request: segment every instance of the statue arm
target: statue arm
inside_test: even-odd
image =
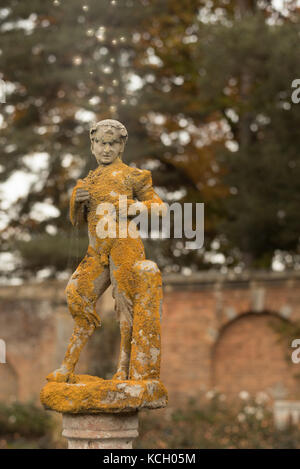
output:
[[[141,212],[146,211],[153,210],[158,214],[164,216],[167,211],[167,207],[165,203],[161,199],[155,191],[152,184],[152,179],[151,172],[147,170],[138,170],[138,169],[134,171],[133,177],[134,179],[133,185],[134,189],[134,196],[138,201],[144,203],[141,206]]]
[[[78,188],[83,187],[84,187],[85,183],[83,179],[79,179],[71,194],[70,203],[69,214],[70,220],[73,226],[78,226],[82,225],[87,221],[86,216],[86,207],[84,203],[79,203],[75,201],[76,197],[76,192]]]

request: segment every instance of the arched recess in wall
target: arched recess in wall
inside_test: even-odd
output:
[[[218,339],[213,350],[212,363],[212,385],[222,392],[234,396],[244,389],[252,394],[262,391],[277,399],[290,398],[298,394],[299,380],[295,377],[300,371],[300,365],[293,364],[291,360],[291,351],[289,340],[279,332],[288,321],[273,313],[266,312],[264,313],[246,313],[226,324],[221,331]]]
[[[7,362],[0,364],[0,401],[8,403],[18,398],[18,377],[13,366],[11,364],[8,357]]]

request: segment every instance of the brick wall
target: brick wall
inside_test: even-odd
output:
[[[197,397],[201,391],[216,389],[232,397],[243,390],[253,393],[264,390],[273,399],[300,399],[299,386],[300,366],[291,362],[291,342],[295,337],[291,331],[300,319],[300,279],[298,275],[260,273],[231,278],[211,276],[205,273],[186,278],[175,276],[166,278],[164,282],[165,288],[163,316],[163,347],[162,378],[169,391],[171,405],[188,397]]]
[[[64,285],[56,282],[47,284],[25,285],[18,287],[1,287],[0,316],[0,338],[6,341],[6,364],[0,363],[0,400],[10,400],[17,399],[23,401],[33,400],[38,401],[40,389],[45,383],[45,376],[59,365],[73,327],[73,321],[67,310],[64,297]],[[83,353],[79,369],[85,369],[86,357]]]
[[[300,320],[300,279],[297,275],[269,274],[251,274],[233,278],[224,277],[204,273],[190,277],[170,276],[164,278],[164,298],[162,328],[162,364],[161,377],[169,392],[171,406],[191,396],[196,397],[201,392],[216,388],[232,397],[241,390],[253,392],[264,390],[272,397],[279,399],[299,399],[299,385],[300,365],[293,364],[290,358],[292,350],[290,344],[295,337],[286,337],[277,331]],[[7,351],[7,364],[0,364],[0,400],[16,398],[24,401],[32,398],[38,400],[39,392],[45,381],[45,376],[60,364],[73,326],[73,321],[67,310],[64,293],[65,282],[48,282],[40,284],[0,288],[0,337],[6,341]],[[101,317],[111,313],[113,306],[110,288],[98,303],[97,307]],[[78,372],[89,372],[89,351],[88,346],[80,360]]]

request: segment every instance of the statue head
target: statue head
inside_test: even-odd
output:
[[[112,163],[118,156],[121,160],[128,136],[127,130],[123,124],[116,120],[106,119],[99,122],[92,126],[90,130],[91,150],[96,159],[98,164],[107,165]]]

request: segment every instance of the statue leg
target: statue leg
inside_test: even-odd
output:
[[[160,379],[160,362],[161,352],[160,325],[162,306],[162,278],[158,267],[154,262],[145,259],[144,248],[141,239],[127,239],[117,239],[112,249],[110,259],[111,281],[113,286],[116,303],[115,307],[120,321],[121,343],[119,360],[117,372],[113,379]]]
[[[161,274],[156,263],[149,260],[142,260],[136,262],[133,267],[135,274],[135,294],[133,312],[133,320],[132,341],[130,362],[129,375],[129,379],[141,380],[156,379],[160,379],[161,340],[161,329],[162,293],[162,281]]]
[[[69,381],[71,382],[75,380],[73,373],[81,352],[84,346],[94,331],[100,324],[100,319],[96,311],[95,306],[98,298],[107,288],[110,284],[109,268],[100,264],[99,257],[93,249],[89,247],[86,255],[72,276],[65,290],[69,309],[75,321],[75,325],[73,333],[70,339],[64,359],[61,366],[47,377],[48,381],[59,381],[64,382]]]
[[[117,370],[112,379],[128,380],[130,359],[131,346],[133,322],[133,304],[135,289],[135,283],[133,265],[137,259],[145,258],[144,249],[140,239],[135,240],[129,239],[119,239],[115,242],[111,251],[109,260],[110,264],[110,273],[111,283],[113,287],[113,296],[115,300],[115,309],[120,325],[120,336],[121,336],[119,357]]]
[[[132,301],[127,293],[120,288],[115,277],[115,272],[119,271],[111,257],[110,259],[110,271],[111,283],[113,287],[113,291],[112,295],[115,300],[115,309],[118,320],[120,324],[120,350],[117,370],[112,379],[117,379],[124,380],[128,379],[128,373],[130,357],[132,326],[132,315],[133,310]]]

